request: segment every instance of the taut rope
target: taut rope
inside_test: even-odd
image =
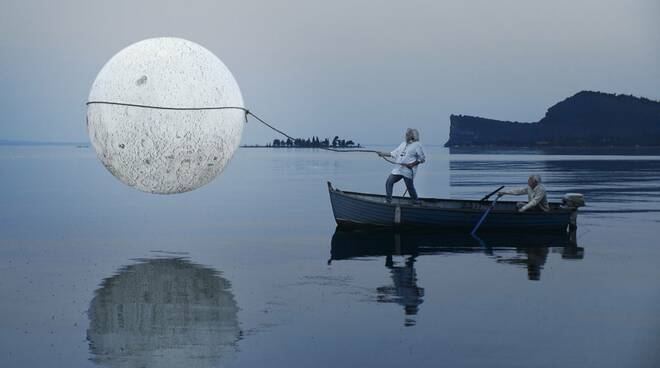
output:
[[[189,108],[187,107],[167,107],[125,103],[105,101],[88,101],[86,105],[97,104],[103,104],[123,106],[132,107],[157,109],[166,110],[189,111],[212,110],[235,109],[241,110],[245,112],[246,123],[248,115],[252,116],[258,121],[269,128],[295,142],[296,139],[268,123],[250,111],[250,110],[243,107],[234,106],[214,107]],[[379,151],[366,149],[339,149],[321,146],[319,147],[312,147],[334,152],[350,152],[379,153]],[[385,157],[378,155],[386,161],[393,164],[397,164],[396,162],[392,161]]]

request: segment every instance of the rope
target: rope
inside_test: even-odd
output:
[[[374,153],[379,154],[380,152],[375,150],[363,149],[338,149],[327,147],[319,146],[321,147],[312,147],[317,148],[329,151],[336,152],[355,152]],[[250,115],[263,124],[291,140],[295,141],[295,138],[276,128],[266,122],[255,114],[248,110],[246,110],[246,115]],[[378,155],[386,161],[393,164],[398,164],[395,162],[390,160],[385,157]]]
[[[216,110],[231,109],[236,109],[244,111],[246,115],[246,123],[247,121],[247,116],[250,115],[255,118],[255,119],[269,128],[295,142],[296,138],[295,138],[269,124],[258,116],[246,108],[237,106],[211,107],[169,107],[145,105],[105,101],[88,101],[85,105],[98,104],[102,104],[132,107],[158,109],[165,110],[188,111]],[[379,154],[379,151],[366,149],[339,149],[321,146],[319,147],[312,147],[334,152],[355,152],[374,153]],[[394,164],[399,164],[385,157],[378,155],[387,162]]]
[[[236,107],[232,106],[222,107],[203,107],[199,108],[179,107],[170,107],[154,106],[137,104],[121,103],[117,102],[101,101],[90,101],[86,103],[86,105],[97,104],[103,104],[123,106],[131,107],[146,108],[166,110],[190,110],[194,111],[203,110],[212,110],[233,109],[237,109],[242,110],[248,113],[247,109],[243,107]]]
[[[262,119],[250,111],[246,109],[246,115],[250,115],[263,124],[271,129],[284,136],[291,140],[295,141],[295,138],[274,127],[266,122]]]

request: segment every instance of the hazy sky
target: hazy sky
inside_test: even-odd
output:
[[[394,143],[400,141],[405,127],[418,127],[425,144],[443,144],[447,139],[450,114],[469,114],[506,120],[537,121],[550,105],[583,89],[639,95],[660,100],[660,0],[561,0],[343,1],[127,1],[1,1],[0,6],[0,106],[2,110],[0,139],[20,139],[86,141],[85,104],[92,82],[105,62],[121,49],[144,38],[175,35],[201,44],[221,58],[234,74],[242,90],[247,107],[293,135],[344,136],[365,143]],[[252,122],[243,136],[243,143],[262,143],[277,136]]]

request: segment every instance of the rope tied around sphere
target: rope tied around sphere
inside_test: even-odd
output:
[[[170,107],[136,104],[116,102],[106,101],[88,101],[85,105],[100,104],[113,105],[131,107],[155,109],[165,110],[186,111],[222,110],[229,109],[235,109],[244,111],[246,124],[248,120],[248,116],[251,116],[267,127],[293,141],[297,139],[270,124],[255,114],[245,107],[235,106],[209,107]],[[379,151],[366,149],[339,149],[321,146],[316,148],[333,152],[347,152],[374,153],[379,154]],[[399,164],[383,156],[378,155],[384,160],[393,164]]]

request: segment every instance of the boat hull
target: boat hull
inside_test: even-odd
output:
[[[389,227],[404,228],[417,227],[463,229],[471,229],[479,220],[491,203],[465,200],[421,199],[417,205],[410,199],[399,197],[394,197],[391,203],[387,203],[384,196],[371,194],[352,192],[344,192],[334,188],[328,183],[330,197],[333,213],[338,226],[342,228],[371,227]],[[521,213],[517,211],[516,202],[499,202],[480,227],[481,230],[521,229],[526,230],[566,230],[570,222],[575,210],[560,208],[558,204],[552,204],[550,212],[534,211]]]

